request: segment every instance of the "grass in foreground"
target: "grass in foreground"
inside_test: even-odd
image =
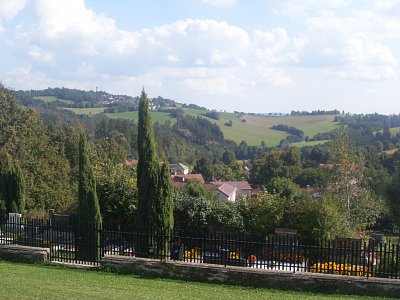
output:
[[[379,299],[381,298],[337,295],[329,295],[275,290],[228,285],[216,284],[157,278],[142,277],[137,275],[122,275],[110,272],[70,269],[56,266],[15,263],[0,261],[0,299],[7,299],[124,299],[283,299],[287,300],[292,299],[300,300],[305,299]]]

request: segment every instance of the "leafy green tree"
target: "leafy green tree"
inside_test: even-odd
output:
[[[384,204],[381,198],[376,195],[368,186],[364,173],[365,162],[361,154],[357,153],[356,149],[350,144],[349,138],[344,127],[341,127],[337,132],[336,136],[331,145],[330,150],[331,162],[333,165],[325,193],[330,194],[336,199],[339,209],[347,218],[350,228],[354,231],[363,231],[367,226],[375,223],[376,219],[382,212],[384,208]]]
[[[236,158],[235,153],[229,150],[227,150],[223,153],[222,158],[222,160],[225,165],[228,165],[236,161]]]
[[[93,169],[90,162],[89,153],[89,148],[86,136],[83,132],[80,134],[79,147],[79,179],[78,192],[79,200],[78,215],[78,245],[77,254],[79,259],[94,261],[98,261],[100,257],[100,240],[99,229],[102,223],[102,217],[100,211],[100,207],[97,195],[96,186],[96,181],[94,175]]]
[[[267,190],[263,189],[253,198],[240,200],[247,204],[245,211],[241,211],[249,218],[244,218],[246,221],[246,229],[248,232],[257,236],[267,237],[268,234],[273,232],[274,228],[279,227],[279,224],[281,224],[284,214],[285,207],[284,202],[277,194],[270,194]]]
[[[262,185],[266,184],[276,177],[283,177],[294,178],[301,170],[301,166],[300,153],[297,148],[291,148],[284,150],[276,150],[266,153],[262,154],[259,158],[255,159],[252,166],[250,177],[251,182],[257,184]]]
[[[193,169],[193,173],[202,174],[204,179],[209,182],[211,182],[213,179],[213,167],[209,158],[205,157],[203,157],[197,161]]]
[[[94,175],[95,173],[97,192],[102,216],[109,219],[120,222],[122,224],[130,223],[134,217],[137,206],[137,187],[136,176],[133,170],[129,168],[122,163],[98,163],[94,165]]]
[[[69,211],[77,204],[76,189],[76,174],[71,172],[71,166],[66,156],[62,131],[60,128],[54,126],[46,128],[39,116],[35,111],[21,107],[18,102],[13,93],[0,86],[0,148],[6,147],[8,152],[15,162],[17,162],[24,176],[26,193],[25,196],[25,209],[30,212],[43,211],[52,208],[64,212]]]
[[[210,216],[213,208],[212,203],[210,199],[202,195],[196,196],[189,195],[184,189],[180,189],[175,191],[174,198],[174,212],[175,228],[184,234],[188,234],[194,231],[199,232],[207,232],[210,220]]]

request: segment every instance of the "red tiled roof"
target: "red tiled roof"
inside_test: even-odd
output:
[[[203,178],[202,174],[187,174],[185,175],[173,175],[172,178],[175,182],[175,180],[183,182],[184,181],[195,180],[199,181],[199,182],[204,184],[205,182],[204,178]]]
[[[172,182],[174,187],[180,188],[186,186],[187,183],[191,180],[196,180],[203,184],[205,184],[205,181],[202,175],[200,174],[188,174],[184,175],[171,175]]]

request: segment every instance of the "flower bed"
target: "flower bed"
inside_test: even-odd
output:
[[[334,262],[330,262],[326,263],[318,263],[313,265],[312,268],[312,272],[317,273],[326,273],[340,275],[358,276],[365,277],[370,277],[372,274],[370,270],[366,267],[356,265],[346,264],[338,264]]]

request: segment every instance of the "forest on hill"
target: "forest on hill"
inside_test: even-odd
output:
[[[295,147],[286,139],[282,139],[278,145],[270,146],[265,143],[249,146],[245,141],[237,142],[226,138],[221,126],[204,116],[176,113],[183,105],[168,99],[169,106],[175,104],[175,122],[155,123],[154,128],[159,156],[164,158],[170,163],[182,162],[201,172],[207,180],[248,180],[259,192],[255,197],[229,205],[223,204],[211,193],[195,182],[176,192],[174,212],[177,227],[205,229],[214,228],[229,231],[267,234],[277,227],[287,227],[296,228],[308,238],[330,237],[336,234],[351,236],[371,229],[393,231],[398,230],[400,223],[400,147],[400,115],[382,115],[378,114],[362,115],[338,114],[334,119],[337,129],[328,131],[331,141],[319,145]],[[132,220],[135,216],[137,201],[136,177],[135,170],[126,166],[125,161],[137,157],[138,124],[134,120],[111,118],[104,114],[91,116],[75,114],[43,100],[32,102],[33,97],[56,97],[61,102],[77,97],[51,93],[44,95],[32,92],[28,96],[21,92],[12,92],[0,86],[0,153],[1,159],[0,174],[5,174],[11,159],[15,169],[20,169],[25,182],[25,198],[23,212],[32,215],[40,215],[52,208],[59,212],[74,213],[78,204],[77,192],[78,150],[79,133],[83,130],[88,135],[91,159],[96,179],[101,211],[104,216],[122,221]],[[104,92],[81,93],[79,103],[101,106],[116,95],[104,97]],[[4,215],[9,210],[5,200],[4,186],[0,185],[0,214]],[[296,136],[303,135],[294,126],[282,124],[277,131],[284,131]],[[295,118],[306,118],[311,117],[304,114]],[[127,99],[134,105],[135,98]],[[159,97],[157,106],[164,101]],[[314,193],[309,193],[308,188],[313,188]],[[6,177],[0,175],[0,183]],[[193,106],[185,109],[200,109]],[[238,112],[239,120],[244,116]]]

